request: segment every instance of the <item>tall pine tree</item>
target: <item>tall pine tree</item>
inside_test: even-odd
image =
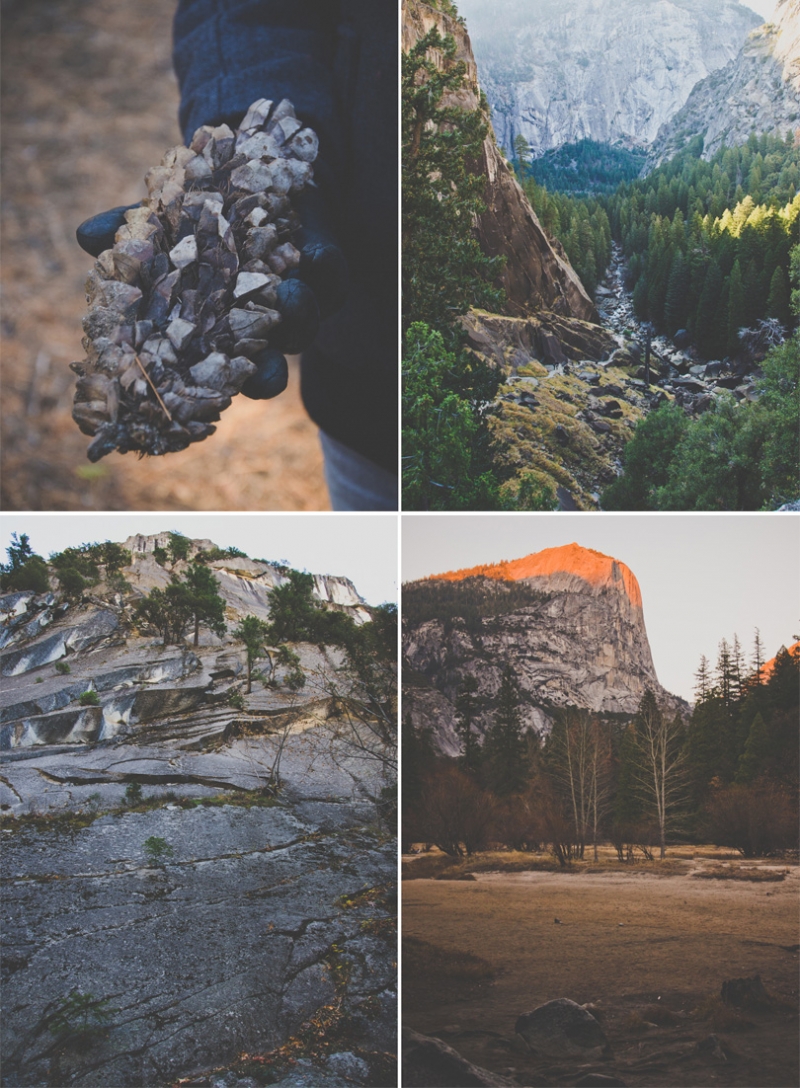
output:
[[[487,732],[484,744],[484,764],[488,785],[497,796],[506,796],[523,791],[527,783],[529,774],[526,740],[523,735],[519,708],[520,694],[516,677],[510,666],[506,666],[502,679],[493,724]]]
[[[462,681],[455,701],[456,727],[463,746],[463,757],[465,769],[470,773],[474,774],[478,771],[481,752],[477,734],[473,728],[480,708],[480,701],[477,697],[478,687],[477,678],[471,673]]]

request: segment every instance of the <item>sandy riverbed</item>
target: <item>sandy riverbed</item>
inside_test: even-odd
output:
[[[765,883],[697,879],[692,873],[712,863],[688,861],[680,874],[659,876],[657,863],[628,871],[493,873],[477,874],[472,881],[418,879],[404,884],[403,933],[411,954],[404,959],[404,1021],[417,1030],[440,1036],[475,1063],[516,1076],[521,1083],[571,1084],[580,1074],[575,1066],[541,1061],[516,1051],[512,1032],[517,1016],[559,996],[598,1005],[615,1055],[596,1070],[616,1074],[629,1085],[797,1085],[797,965],[799,868],[791,866],[783,882]],[[768,1010],[732,1012],[718,1001],[722,981],[758,973],[775,1002]],[[695,1047],[713,1032],[729,1050],[728,1061],[714,1059]],[[425,970],[429,957],[438,963],[435,973]],[[663,1024],[645,1028],[653,1019],[664,1019]]]

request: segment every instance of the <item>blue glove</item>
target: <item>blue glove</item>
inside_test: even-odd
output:
[[[308,348],[317,335],[320,323],[343,307],[348,291],[348,273],[346,260],[327,227],[323,200],[317,189],[310,189],[295,199],[295,206],[303,224],[297,239],[301,264],[278,286],[276,306],[282,317],[281,323],[270,333],[270,346],[252,359],[259,371],[243,384],[241,392],[251,399],[270,399],[284,390],[288,380],[288,370],[284,355],[297,354]],[[125,213],[140,204],[114,207],[89,218],[77,228],[76,237],[81,248],[94,257],[113,246],[116,233],[125,222]]]

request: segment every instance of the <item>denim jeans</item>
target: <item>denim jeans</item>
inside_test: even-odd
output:
[[[320,436],[324,457],[324,470],[332,506],[335,511],[393,511],[398,509],[398,482],[397,477],[320,430]]]

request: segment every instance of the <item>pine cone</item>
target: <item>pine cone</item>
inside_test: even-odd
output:
[[[215,432],[214,423],[248,381],[257,384],[259,396],[272,396],[285,389],[288,368],[281,352],[293,350],[288,324],[281,330],[282,310],[299,289],[296,281],[284,279],[299,264],[300,254],[291,241],[300,224],[291,204],[292,194],[313,183],[312,163],[318,153],[318,136],[298,120],[288,99],[275,106],[264,98],[252,104],[236,133],[226,125],[198,128],[189,147],[172,147],[146,177],[149,196],[140,206],[128,211],[112,248],[101,253],[85,284],[90,311],[83,321],[86,360],[71,367],[79,376],[72,415],[83,433],[94,436],[87,453],[92,462],[115,450],[157,455],[181,450]]]

